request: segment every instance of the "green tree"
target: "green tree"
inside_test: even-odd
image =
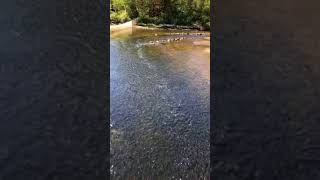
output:
[[[111,0],[111,7],[110,5],[112,19],[114,19],[121,22],[125,20],[134,18],[139,17],[140,21],[144,23],[154,23],[158,24],[161,23],[181,25],[195,25],[207,28],[208,30],[210,27],[210,0]]]

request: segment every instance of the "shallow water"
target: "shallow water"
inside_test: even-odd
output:
[[[209,179],[209,152],[209,128],[210,66],[210,52],[208,44],[208,35],[194,35],[188,31],[134,29],[112,32],[110,42],[110,92],[111,100],[110,104],[111,112],[110,128],[111,136],[111,179]],[[185,37],[180,41],[172,41],[164,43],[150,44],[150,42],[163,41],[178,37]]]

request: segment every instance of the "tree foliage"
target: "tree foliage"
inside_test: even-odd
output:
[[[124,12],[132,19],[138,17],[140,22],[147,23],[163,24],[186,25],[196,25],[201,26],[206,28],[210,28],[210,0],[111,0],[111,15],[115,13]],[[111,17],[111,21],[113,20]]]

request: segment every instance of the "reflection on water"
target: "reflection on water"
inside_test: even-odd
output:
[[[199,36],[183,33],[188,31],[133,29],[112,33],[110,43],[110,66],[111,122],[110,127],[111,131],[111,179],[208,179],[209,175],[209,99],[210,61],[209,40],[208,35]],[[183,36],[184,40],[160,44],[140,46],[147,42],[173,38]],[[182,33],[181,35],[171,35],[175,33]]]

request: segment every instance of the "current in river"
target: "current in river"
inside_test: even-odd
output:
[[[200,33],[196,31],[178,30],[165,30],[134,27],[126,30],[113,31],[110,36],[110,111],[111,115],[110,124],[111,139],[110,150],[111,154],[110,163],[111,179],[162,179],[209,179],[210,159],[210,43],[210,34]]]

